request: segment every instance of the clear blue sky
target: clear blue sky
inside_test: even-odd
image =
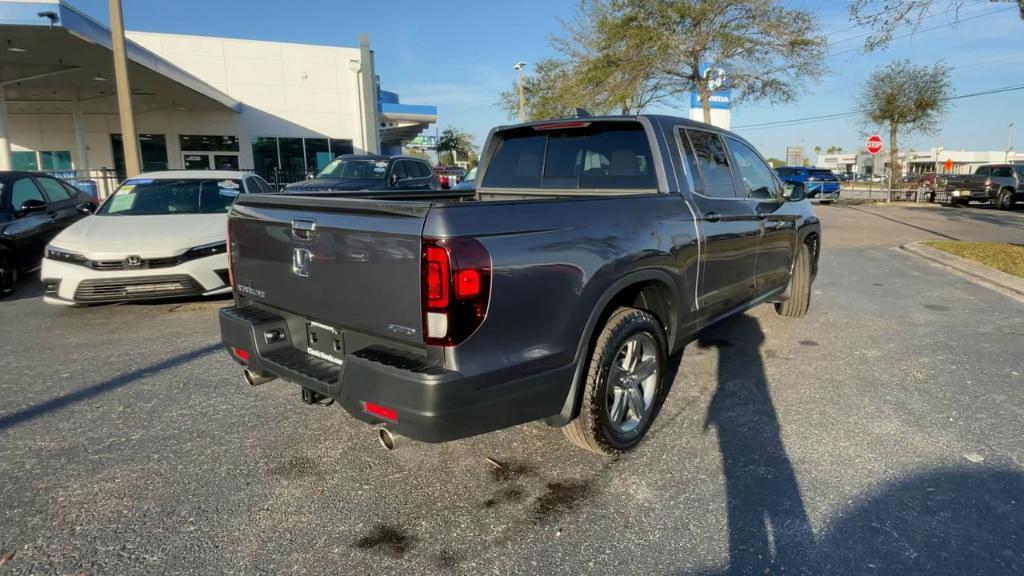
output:
[[[577,0],[520,0],[516,2],[395,0],[388,2],[301,0],[288,2],[257,0],[176,0],[172,2],[122,0],[127,29],[346,46],[357,46],[359,33],[369,33],[383,88],[399,92],[403,103],[437,105],[440,126],[452,125],[472,133],[479,145],[490,127],[508,120],[495,104],[498,92],[513,86],[515,61],[533,62],[553,54],[546,38],[560,30],[559,18],[570,17]],[[911,37],[895,41],[888,50],[867,55],[860,52],[864,34],[847,21],[845,1],[794,0],[788,4],[818,12],[831,40],[828,77],[807,87],[799,102],[777,106],[753,103],[733,109],[733,126],[769,156],[784,157],[785,146],[803,144],[809,153],[816,146],[838,145],[849,151],[862,145],[865,127],[857,117],[768,129],[743,129],[744,125],[855,110],[855,95],[874,68],[899,58],[927,64],[940,59],[955,68],[952,73],[956,92],[962,94],[1024,82],[1024,22],[1017,17],[1014,4],[968,0],[955,27],[944,16],[931,18]],[[1006,144],[1007,123],[1016,122],[1015,148],[1024,150],[1024,90],[957,101],[947,115],[940,135],[911,138],[900,144],[921,149],[937,144],[949,149],[1002,150]],[[69,0],[98,20],[107,21],[107,0]]]

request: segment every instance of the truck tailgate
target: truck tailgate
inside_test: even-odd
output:
[[[339,329],[355,331],[412,344],[423,345],[420,282],[421,234],[430,203],[426,202],[255,194],[239,196],[231,212],[229,226],[234,261],[233,269],[236,291],[253,300]]]

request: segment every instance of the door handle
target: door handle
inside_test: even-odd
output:
[[[717,212],[709,212],[704,215],[704,220],[708,222],[712,222],[712,223],[720,221],[721,217]]]

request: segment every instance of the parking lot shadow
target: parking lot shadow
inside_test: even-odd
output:
[[[762,574],[778,566],[802,565],[807,561],[814,545],[814,536],[806,514],[798,483],[783,444],[780,424],[771,397],[760,349],[765,337],[758,321],[753,317],[742,315],[723,322],[700,336],[697,346],[718,349],[717,387],[707,412],[704,429],[715,428],[721,453],[727,500],[729,559],[727,574]]]
[[[836,522],[820,541],[812,572],[820,574],[863,574],[913,576],[995,575],[1024,574],[1024,474],[1017,470],[978,466],[972,469],[946,468],[927,470],[887,486],[875,493],[863,498]]]
[[[819,535],[814,534],[805,509],[801,491],[782,440],[780,423],[770,394],[761,351],[764,335],[756,318],[744,315],[724,321],[699,336],[698,347],[718,349],[718,385],[707,411],[705,429],[715,428],[721,453],[727,501],[729,564],[722,569],[699,572],[703,576],[782,574],[928,576],[1024,574],[1024,472],[987,466],[934,468],[907,475],[853,499]]]
[[[216,343],[171,357],[157,363],[57,397],[36,405],[25,408],[0,417],[0,431],[19,425],[51,412],[62,409],[78,402],[84,401],[117,389],[142,379],[150,375],[191,361],[210,354],[220,349],[222,344]]]
[[[14,293],[0,302],[9,302],[26,299],[40,298],[43,294],[43,287],[37,271],[26,276],[19,278]]]

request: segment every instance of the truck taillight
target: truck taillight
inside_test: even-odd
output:
[[[431,345],[454,346],[464,341],[480,326],[486,315],[490,293],[491,265],[490,257],[483,245],[471,238],[450,239],[423,239],[422,289],[424,342]]]

